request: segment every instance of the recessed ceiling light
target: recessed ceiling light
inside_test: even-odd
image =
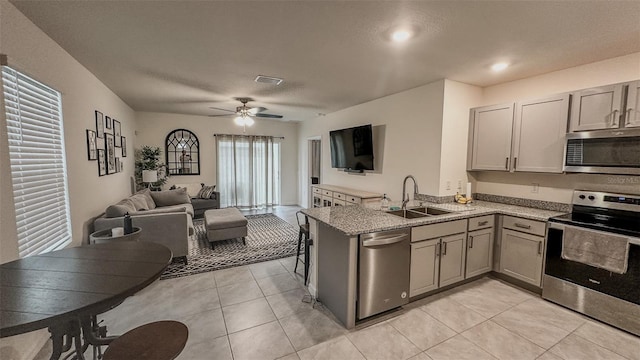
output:
[[[395,42],[404,42],[411,38],[413,34],[412,32],[408,30],[401,29],[394,31],[391,35],[391,39]]]
[[[506,69],[509,65],[509,64],[503,62],[501,63],[497,63],[492,65],[491,68],[493,71],[498,72],[499,72]]]

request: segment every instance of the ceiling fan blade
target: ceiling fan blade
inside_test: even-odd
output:
[[[213,107],[208,107],[211,109],[225,111],[235,113],[237,112],[234,110],[230,110],[221,108]]]
[[[269,118],[283,118],[283,116],[282,115],[266,114],[262,113],[258,113],[252,116],[258,117]]]
[[[256,114],[267,110],[267,108],[263,107],[254,107],[250,109],[249,108],[248,112],[254,115]]]
[[[223,117],[232,116],[236,114],[223,114],[221,115],[208,115],[208,117]]]

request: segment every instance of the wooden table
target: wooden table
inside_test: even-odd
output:
[[[52,335],[53,347],[52,359],[58,359],[62,353],[70,349],[74,339],[77,358],[83,359],[82,354],[88,345],[81,343],[81,330],[86,340],[93,345],[105,345],[114,339],[101,336],[95,323],[91,321],[97,315],[110,309],[156,280],[162,273],[170,262],[172,257],[171,251],[163,245],[147,242],[113,242],[65,249],[20,259],[0,265],[0,337],[7,337],[44,328],[48,328]]]

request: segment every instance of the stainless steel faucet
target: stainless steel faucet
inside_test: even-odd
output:
[[[406,176],[403,182],[403,187],[402,191],[403,195],[402,202],[402,209],[405,210],[406,208],[407,203],[409,202],[410,198],[408,193],[406,193],[406,187],[407,181],[408,179],[412,179],[414,183],[414,199],[416,198],[415,197],[418,193],[418,187],[417,183],[415,179],[412,175],[407,175],[409,176]]]

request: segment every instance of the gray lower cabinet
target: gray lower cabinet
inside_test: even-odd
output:
[[[484,229],[469,232],[467,238],[467,245],[466,274],[465,278],[468,278],[492,271],[493,251],[493,242],[494,234],[493,227]]]
[[[465,272],[465,256],[466,252],[465,239],[465,233],[443,237],[441,240],[440,265],[439,285],[440,287],[452,284],[464,280]]]
[[[543,266],[544,237],[507,229],[503,229],[501,239],[500,272],[504,274],[539,287],[541,286],[542,264]]]
[[[438,288],[439,268],[440,239],[433,239],[411,244],[410,292],[410,297],[425,293]]]
[[[410,285],[410,297],[420,295],[447,285],[455,283],[464,279],[466,247],[466,239],[467,219],[415,227],[412,230]]]

